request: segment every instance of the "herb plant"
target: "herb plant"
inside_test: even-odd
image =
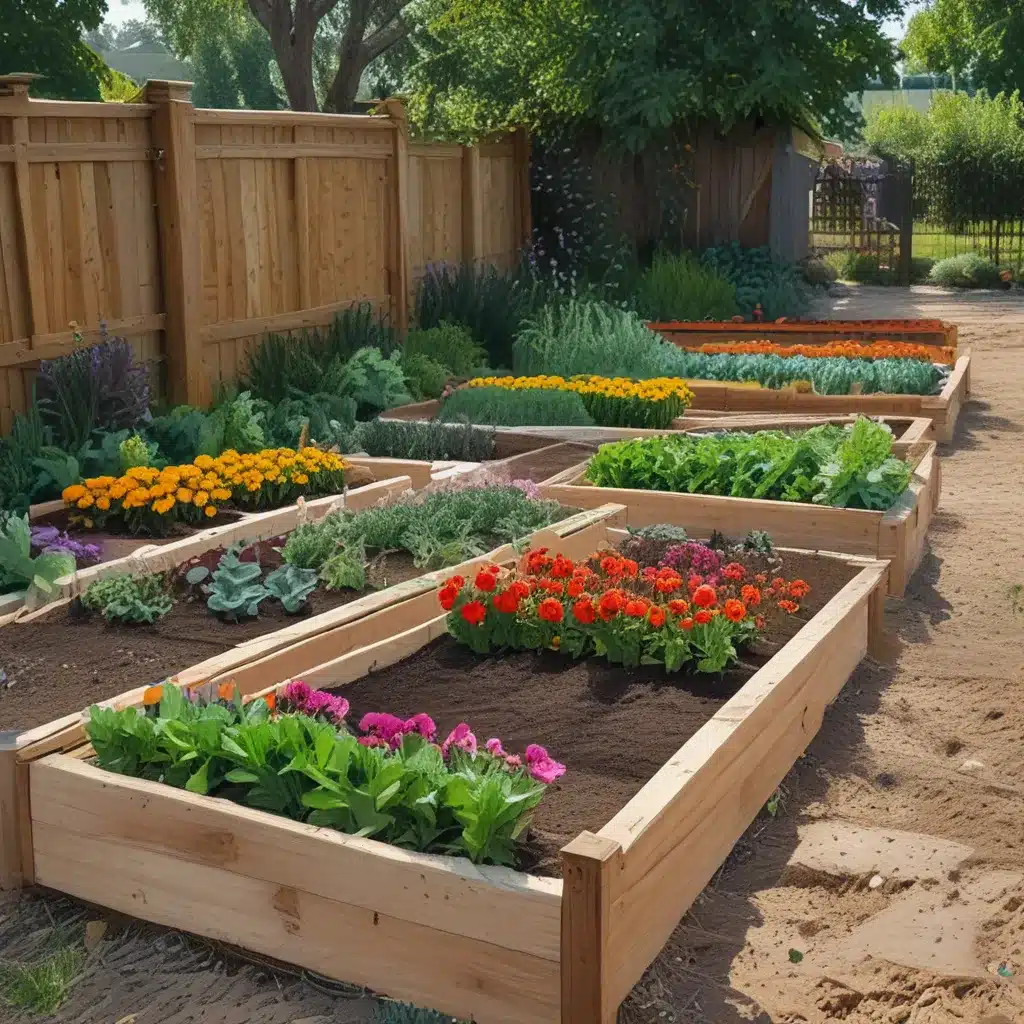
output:
[[[92,582],[81,598],[82,605],[90,610],[99,611],[109,623],[144,623],[151,624],[168,614],[173,606],[173,600],[164,585],[162,574],[152,574],[136,576],[129,573],[111,576]]]
[[[759,306],[765,320],[799,316],[809,307],[812,291],[805,282],[797,265],[784,263],[774,260],[768,247],[746,248],[735,241],[705,250],[701,257],[701,264],[735,286],[736,303],[741,313],[749,318]]]
[[[685,252],[679,255],[658,253],[640,278],[630,300],[630,306],[645,319],[655,321],[727,320],[738,313],[735,286],[715,273],[712,269],[702,266],[692,254]]]
[[[411,397],[406,388],[405,377],[400,363],[401,354],[397,350],[387,359],[375,348],[362,348],[354,354],[344,366],[340,384],[341,392],[355,401],[360,415],[364,417],[411,402]]]
[[[493,430],[464,423],[451,423],[435,422],[423,423],[383,420],[374,420],[358,424],[348,441],[350,449],[364,451],[370,456],[415,459],[427,461],[444,460],[481,462],[493,459],[495,450],[495,435]]]
[[[410,330],[404,344],[405,357],[421,355],[429,358],[444,367],[452,377],[467,377],[486,364],[487,354],[483,347],[477,344],[468,328],[460,325],[443,321],[435,326]]]
[[[420,353],[405,353],[402,358],[402,367],[405,374],[408,390],[413,399],[417,401],[433,400],[439,398],[444,390],[450,374],[444,366],[433,359]]]
[[[336,591],[347,589],[362,591],[366,586],[365,550],[361,542],[356,541],[334,551],[321,565],[319,578],[327,590]]]
[[[499,387],[474,387],[455,390],[443,403],[438,415],[440,422],[466,422],[499,426],[593,426],[595,421],[587,411],[582,397],[574,392],[545,389],[511,390]]]
[[[208,596],[207,606],[210,611],[230,621],[238,621],[245,617],[257,617],[260,603],[270,595],[270,591],[260,582],[262,571],[258,561],[240,561],[239,554],[242,548],[236,545],[224,552],[219,561],[210,583],[205,587]]]

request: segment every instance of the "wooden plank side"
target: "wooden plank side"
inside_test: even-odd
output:
[[[884,584],[884,563],[864,568],[770,663],[755,675],[644,787],[598,834],[619,843],[623,849],[619,871],[613,876],[616,893],[610,912],[610,990],[617,1001],[624,997],[662,947],[694,899],[819,728],[824,712],[868,649],[868,606],[872,593]]]
[[[71,765],[87,774],[99,771],[76,760],[62,757],[31,765],[34,799],[48,808],[34,823],[34,853],[39,883],[128,914],[228,942],[331,976],[464,1017],[504,1024],[553,1024],[558,1012],[558,965],[553,961],[401,918],[308,890],[315,875],[304,858],[277,853],[275,840],[285,832],[275,820],[258,842],[260,856],[275,856],[285,868],[283,876],[269,880],[244,873],[246,866],[259,867],[259,858],[246,855],[237,835],[239,819],[222,819],[220,806],[211,809],[207,821],[184,833],[201,859],[185,859],[168,834],[168,846],[137,831],[132,819],[138,814],[157,827],[159,810],[183,794],[150,782],[140,799],[125,799],[134,788],[118,777],[95,778],[74,821],[65,822],[71,799],[60,801]],[[328,886],[373,892],[372,880],[359,874],[342,883],[343,871],[329,869],[323,876]],[[411,902],[422,902],[424,883],[409,872],[407,885],[421,892],[418,901],[406,890]],[[103,789],[110,790],[109,802],[104,802]]]
[[[399,919],[558,962],[561,883],[556,879],[536,878],[505,868],[476,866],[464,858],[424,855],[324,828],[317,828],[223,800],[201,796],[142,780],[112,775],[102,769],[55,755],[36,763],[31,774],[33,822],[118,837],[127,847],[165,853],[188,863],[220,868],[268,882],[289,882],[307,892]]]

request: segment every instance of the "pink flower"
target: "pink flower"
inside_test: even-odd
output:
[[[511,754],[506,754],[505,759],[505,763],[508,768],[513,770],[521,768],[523,763],[521,755]]]
[[[546,784],[550,784],[563,775],[566,770],[565,766],[551,758],[545,748],[535,744],[531,744],[526,751],[525,757],[528,773],[536,780]]]
[[[379,737],[374,735],[368,735],[359,737],[357,742],[365,747],[371,748],[375,747],[388,746],[388,742]]]
[[[304,705],[309,698],[312,691],[308,684],[300,680],[296,680],[288,684],[285,688],[283,694],[283,698],[291,704],[298,706]]]
[[[374,735],[393,747],[398,746],[405,731],[405,724],[402,719],[387,713],[368,713],[360,720],[359,727],[362,732]]]
[[[452,746],[471,754],[475,754],[477,750],[477,739],[465,722],[458,724],[451,732],[442,745],[442,755],[447,758]]]
[[[436,725],[430,716],[424,713],[418,713],[404,722],[403,727],[403,733],[417,733],[425,739],[431,741],[436,737]]]
[[[487,740],[485,746],[486,750],[495,758],[502,758],[507,756],[500,739],[495,737]]]

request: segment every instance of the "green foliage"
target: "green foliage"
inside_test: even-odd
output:
[[[443,392],[450,374],[445,366],[424,354],[406,352],[402,358],[402,367],[407,379],[408,390],[414,400],[421,401],[439,398]]]
[[[317,574],[315,570],[301,568],[286,562],[267,576],[264,585],[269,594],[278,599],[289,614],[298,614],[306,605],[309,597],[317,586]]]
[[[892,433],[883,425],[860,416],[852,427],[818,426],[795,436],[778,431],[708,435],[673,435],[602,445],[587,469],[587,480],[599,486],[817,503],[828,506],[886,510],[896,502],[910,481],[911,471],[906,463],[892,456]]]
[[[543,133],[567,124],[594,121],[607,139],[635,150],[662,140],[670,127],[711,117],[727,129],[754,114],[772,123],[806,123],[809,117],[822,121],[831,135],[849,136],[859,122],[845,100],[876,76],[893,83],[894,46],[884,33],[884,20],[901,12],[900,0],[867,0],[859,5],[840,0],[809,0],[799,4],[760,0],[710,5],[692,0],[535,0],[525,13],[519,0],[434,0],[425,7],[426,28],[416,37],[422,58],[412,70],[414,97],[411,115],[430,130],[477,136],[499,128],[526,125]]]
[[[156,780],[203,795],[218,795],[230,784],[237,799],[255,807],[303,821],[411,849],[465,856],[478,863],[515,864],[516,845],[545,789],[522,770],[508,771],[502,761],[483,753],[472,755],[452,747],[446,761],[439,746],[417,733],[406,734],[397,750],[360,744],[354,735],[327,722],[294,713],[271,717],[264,700],[207,703],[189,701],[177,688],[165,683],[157,714],[145,714],[136,709],[91,708],[87,731],[101,768],[127,775]]]
[[[470,330],[465,326],[442,321],[434,327],[409,330],[404,347],[407,356],[417,354],[427,356],[447,369],[452,376],[463,377],[471,375],[486,363],[487,351],[475,341]]]
[[[799,316],[809,308],[811,295],[798,266],[779,262],[773,259],[768,247],[744,248],[737,241],[705,250],[701,257],[701,264],[735,285],[736,302],[741,313],[749,318],[759,305],[766,320]]]
[[[944,372],[932,364],[917,359],[891,358],[869,360],[840,357],[817,357],[764,355],[708,354],[678,350],[674,368],[677,375],[691,379],[746,382],[755,381],[768,388],[782,388],[796,381],[810,381],[818,394],[848,395],[854,385],[858,385],[862,393],[917,394],[927,395],[937,393]]]
[[[242,453],[253,453],[265,448],[266,442],[262,426],[262,413],[248,390],[224,399],[206,416],[198,437],[198,453],[215,457],[228,448]]]
[[[327,515],[318,521],[303,523],[290,533],[281,553],[285,562],[301,569],[318,570],[343,541],[343,523],[336,515]]]
[[[80,977],[87,955],[79,937],[71,941],[56,928],[42,954],[30,962],[0,961],[0,1000],[16,1010],[47,1017],[56,1013],[74,982]]]
[[[580,395],[574,392],[545,389],[512,390],[498,387],[459,388],[445,400],[438,414],[438,419],[443,422],[469,422],[500,426],[593,426],[595,421],[588,412]]]
[[[173,408],[169,413],[154,417],[145,427],[145,434],[156,443],[162,456],[171,464],[182,464],[190,462],[199,454],[201,441],[204,434],[207,416],[202,410],[186,405]]]
[[[31,530],[27,515],[6,514],[0,515],[0,593],[23,589],[28,590],[27,601],[34,604],[39,599],[51,599],[55,594],[55,584],[57,580],[74,572],[76,567],[75,556],[65,551],[44,552],[34,557],[31,554]]]
[[[546,294],[543,288],[527,276],[501,272],[492,266],[474,267],[436,264],[429,267],[419,286],[416,303],[416,320],[421,330],[456,325],[467,330],[475,346],[484,351],[491,367],[509,367],[512,363],[512,345],[521,324],[541,306]],[[455,358],[453,340],[449,335],[445,341],[448,358]],[[466,362],[476,354],[460,347]],[[453,374],[462,375],[452,366]]]
[[[47,435],[40,416],[37,404],[34,400],[28,412],[14,415],[10,436],[0,439],[0,508],[25,514],[33,501],[44,500],[57,495],[53,493],[48,494],[39,487],[39,470],[35,461],[44,455],[48,444]]]
[[[341,380],[341,391],[356,402],[360,417],[364,418],[394,407],[409,403],[412,399],[406,389],[405,378],[402,368],[400,351],[395,351],[386,359],[377,348],[367,347],[356,351],[345,365]]]
[[[771,556],[774,551],[774,545],[768,533],[760,530],[751,530],[742,541],[742,547],[745,551],[749,551],[766,556]]]
[[[824,258],[813,256],[805,258],[800,265],[805,280],[810,286],[826,287],[835,281],[841,276],[830,262],[829,257],[835,254],[830,254]]]
[[[91,583],[81,598],[82,605],[90,610],[99,611],[109,623],[144,623],[151,624],[168,614],[173,606],[173,600],[165,588],[163,576],[159,573],[137,576],[127,573],[102,578]]]
[[[546,306],[520,330],[514,349],[514,370],[519,375],[549,374],[567,378],[580,374],[591,374],[639,379],[673,375],[671,368],[678,350],[647,328],[636,313],[618,309],[601,301],[571,299],[559,304]]]
[[[452,1024],[453,1019],[449,1016],[445,1016],[435,1011],[417,1008],[409,1004],[399,1003],[388,1000],[377,1004],[374,1009],[372,1024]]]
[[[996,288],[1001,286],[1000,267],[976,253],[965,253],[935,262],[929,277],[930,282],[946,287],[971,288]]]
[[[259,604],[271,594],[260,581],[262,571],[258,561],[240,561],[240,545],[227,549],[220,558],[216,570],[212,575],[211,583],[204,588],[208,595],[207,606],[210,611],[230,621],[238,621],[244,617],[254,617],[258,615]]]
[[[350,397],[321,393],[313,395],[304,395],[287,399],[274,403],[258,400],[258,405],[264,418],[264,431],[267,444],[272,447],[297,447],[304,431],[309,442],[327,446],[343,445],[355,421],[356,403]]]
[[[823,260],[838,279],[878,285],[895,285],[899,283],[899,265],[883,266],[877,255],[869,253],[859,253],[853,250],[842,250],[828,253]],[[927,257],[912,257],[910,279],[910,283],[920,283],[927,280],[935,261]]]
[[[445,423],[433,421],[428,423],[374,420],[357,425],[349,440],[350,451],[363,451],[372,457],[402,458],[429,461],[459,461],[480,462],[493,459],[495,451],[495,435],[493,430],[473,426],[467,423]]]
[[[682,527],[670,524],[652,524],[635,528],[628,528],[630,534],[645,541],[668,544],[679,544],[687,542],[689,538],[686,530]]]
[[[120,442],[118,448],[118,453],[120,468],[122,473],[133,467],[147,467],[152,465],[157,446],[149,444],[146,440],[137,433],[133,433]]]
[[[735,286],[700,264],[692,254],[685,252],[678,255],[657,253],[650,267],[643,273],[629,303],[644,319],[655,321],[677,321],[726,320],[738,313]]]
[[[327,590],[336,591],[347,589],[361,591],[366,588],[365,551],[361,541],[356,541],[336,550],[323,563],[320,570],[319,578]]]
[[[227,109],[245,108],[275,110],[286,106],[273,80],[274,53],[266,32],[247,10],[240,10],[235,15],[219,19],[215,31],[206,31],[197,42],[192,62],[194,81],[192,99],[194,106]]]

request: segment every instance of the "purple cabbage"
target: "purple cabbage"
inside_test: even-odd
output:
[[[31,531],[31,545],[33,550],[41,553],[54,552],[71,554],[75,559],[76,566],[80,567],[100,562],[102,555],[102,546],[96,543],[86,543],[76,540],[53,526],[32,526]]]

